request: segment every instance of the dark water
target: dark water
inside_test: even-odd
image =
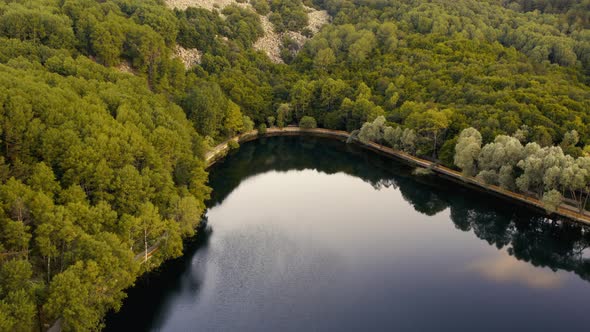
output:
[[[577,226],[552,221],[517,205],[463,188],[436,177],[414,177],[407,166],[335,141],[315,138],[282,137],[247,143],[211,171],[211,182],[214,192],[207,215],[207,225],[187,247],[185,257],[165,264],[159,271],[144,278],[131,290],[120,313],[109,316],[106,323],[108,331],[403,331],[589,331],[590,325],[590,232]]]

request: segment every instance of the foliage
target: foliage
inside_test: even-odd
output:
[[[469,128],[462,131],[455,146],[455,151],[454,164],[458,167],[463,170],[463,174],[467,176],[474,176],[477,158],[481,150],[482,138],[480,133],[475,128]]]
[[[269,17],[269,19],[273,24],[276,32],[293,31],[301,31],[308,23],[308,17],[301,0],[269,0],[270,8],[272,12]]]
[[[547,213],[552,213],[556,211],[558,209],[562,202],[562,196],[560,192],[554,189],[552,189],[544,194],[542,198],[542,201],[546,209]]]
[[[307,116],[305,116],[300,120],[299,125],[302,129],[313,129],[317,127],[317,125],[316,121],[313,117]]]
[[[124,290],[133,284],[140,271],[156,266],[161,260],[179,255],[183,236],[190,236],[199,222],[209,190],[205,185],[206,177],[200,157],[203,153],[202,140],[181,108],[170,101],[168,96],[154,92],[158,83],[152,81],[153,90],[149,89],[146,78],[120,73],[96,63],[83,56],[76,57],[71,45],[59,44],[39,36],[22,35],[15,39],[3,39],[0,60],[0,100],[1,154],[0,215],[0,301],[2,330],[28,330],[36,329],[38,316],[50,320],[62,317],[65,330],[90,330],[99,327],[105,312],[120,307]],[[150,47],[144,48],[150,35],[158,36],[155,41],[165,48],[165,39],[147,25],[139,25],[135,20],[148,22],[152,14],[136,10],[124,22],[130,26],[123,35],[121,57],[129,57],[139,69],[146,65],[145,77],[154,79],[158,74],[150,74],[149,66],[159,61],[149,56]],[[94,22],[88,15],[98,14],[91,9],[87,13],[76,12],[74,3],[65,1],[63,12],[54,9],[54,15],[71,15],[72,19],[45,22],[60,22],[65,30]],[[165,242],[166,246],[141,268],[135,256],[144,252],[145,246],[153,246]],[[78,38],[81,52],[99,50],[91,32],[91,42]],[[14,10],[28,11],[12,3]],[[111,61],[104,56],[102,63]]]
[[[534,140],[545,146],[560,142],[566,133],[576,130],[581,140],[574,146],[580,148],[588,144],[590,118],[585,110],[589,107],[590,91],[587,85],[589,31],[579,25],[567,31],[552,14],[519,13],[490,2],[472,1],[456,2],[441,0],[432,2],[386,1],[329,1],[323,3],[334,17],[333,22],[306,44],[294,62],[295,68],[308,74],[309,80],[296,82],[290,101],[296,111],[314,116],[320,125],[328,128],[354,130],[376,117],[380,107],[388,122],[416,130],[418,153],[438,159],[440,149],[449,141],[455,139],[461,130],[471,126],[480,130],[483,141],[489,142],[499,135],[511,135],[522,128],[528,128],[528,140]],[[344,84],[333,103],[323,96],[330,96],[327,81],[339,81]],[[370,115],[360,121],[354,117],[363,110]]]
[[[265,16],[266,15],[270,12],[270,8],[268,0],[250,0],[251,4],[258,14]]]
[[[561,204],[564,198],[572,200],[580,212],[584,212],[590,193],[590,157],[575,157],[565,154],[560,146],[542,147],[534,142],[523,146],[517,138],[503,135],[498,136],[494,141],[481,147],[481,136],[475,128],[469,128],[462,131],[456,146],[455,164],[468,176],[474,176],[486,183],[500,186],[509,190],[517,190],[525,194],[532,194],[542,201],[549,213],[555,212]]]
[[[304,2],[328,10],[333,20],[301,48],[292,38],[284,44],[289,64],[275,64],[251,46],[264,34],[259,15],[250,9],[230,5],[220,12],[202,9],[170,10],[159,0],[82,0],[44,1],[0,1],[0,231],[0,330],[34,330],[39,319],[63,318],[66,330],[91,330],[99,327],[105,311],[119,308],[125,290],[139,274],[182,252],[182,237],[193,235],[209,193],[202,158],[206,148],[237,134],[276,125],[281,127],[298,122],[303,129],[319,127],[351,131],[353,139],[378,142],[406,152],[457,165],[468,176],[542,198],[550,212],[564,201],[583,211],[590,195],[590,87],[590,38],[587,1],[355,0]],[[252,0],[256,12],[267,13],[276,31],[302,32],[309,21],[303,1]],[[201,50],[201,63],[188,70],[174,55],[176,45]],[[150,248],[160,248],[150,260],[141,264]],[[131,74],[117,71],[120,64],[132,66]]]
[[[259,16],[251,10],[245,9],[233,5],[224,8],[223,13],[226,18],[225,23],[226,21],[227,36],[235,40],[243,47],[249,47],[260,37],[264,34],[261,24]]]
[[[273,127],[275,123],[276,119],[274,116],[271,116],[267,117],[268,128],[269,127]]]

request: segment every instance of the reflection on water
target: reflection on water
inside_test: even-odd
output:
[[[413,177],[410,168],[396,162],[336,141],[314,138],[282,137],[247,143],[211,171],[210,180],[214,190],[204,229],[188,246],[184,257],[164,265],[159,272],[146,277],[131,291],[121,313],[108,317],[107,330],[118,331],[131,328],[135,331],[259,330],[495,330],[502,329],[583,331],[590,321],[585,309],[590,293],[589,234],[583,227],[550,220],[526,209],[455,185],[437,177]]]
[[[536,267],[524,262],[516,260],[503,251],[504,255],[495,255],[488,258],[482,258],[468,265],[468,271],[474,271],[491,280],[497,282],[517,282],[527,287],[549,289],[558,288],[562,286],[566,279],[564,274],[553,271],[549,269]]]

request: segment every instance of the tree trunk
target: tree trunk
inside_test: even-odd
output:
[[[144,262],[147,262],[148,256],[147,238],[147,229],[144,228],[144,243],[145,255]]]
[[[580,209],[580,213],[583,214],[585,210],[588,200],[590,193],[586,193],[585,198],[584,198],[582,203],[581,201]],[[584,195],[583,191],[580,195],[580,200],[582,201],[582,198]]]
[[[438,137],[436,130],[434,133],[434,143],[433,152],[432,156],[433,160],[436,160],[436,155],[437,139],[437,135]]]
[[[62,241],[62,246],[60,256],[60,272],[63,272],[64,264],[65,245],[65,241]]]
[[[47,256],[47,277],[48,285],[50,282],[51,273],[50,271],[51,265],[50,261],[51,263],[51,256]]]
[[[576,203],[578,210],[580,209],[581,204],[580,200],[578,200],[575,190],[570,189],[570,193],[573,199]]]

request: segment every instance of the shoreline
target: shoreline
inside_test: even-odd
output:
[[[435,173],[461,185],[487,193],[525,206],[547,215],[542,202],[538,199],[504,189],[498,186],[484,184],[471,177],[465,177],[459,172],[437,164],[385,146],[373,142],[365,143],[358,141],[354,142],[359,146],[377,153],[406,163],[412,166],[422,167],[430,169]],[[297,127],[289,127],[279,128],[273,127],[267,129],[266,134],[262,135],[258,135],[258,131],[255,130],[235,136],[216,146],[210,151],[205,154],[206,170],[218,161],[226,156],[230,149],[229,143],[232,141],[239,143],[243,143],[255,140],[261,137],[286,136],[304,136],[304,135],[330,138],[345,141],[350,137],[350,133],[343,131],[319,128],[313,129],[304,129]],[[547,217],[557,216],[582,225],[590,226],[590,215],[578,213],[576,208],[570,205],[562,204],[557,211]]]

